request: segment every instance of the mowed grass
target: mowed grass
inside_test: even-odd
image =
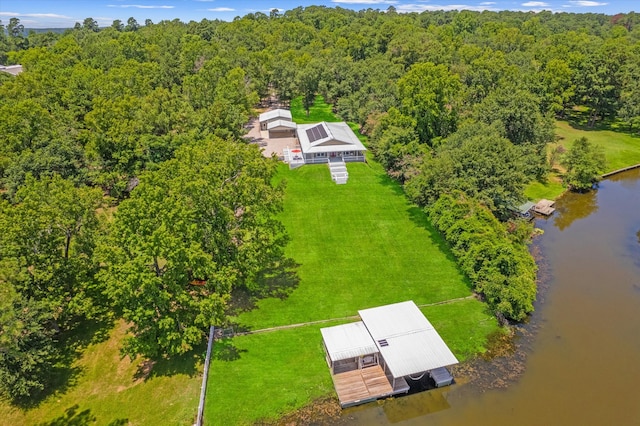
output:
[[[288,297],[283,299],[274,298],[257,301],[257,309],[241,314],[237,321],[243,326],[253,330],[275,326],[356,315],[357,310],[412,299],[418,304],[427,304],[471,295],[469,283],[459,271],[453,258],[440,236],[431,226],[422,210],[408,202],[399,185],[388,177],[380,165],[371,161],[367,163],[348,163],[349,179],[347,185],[336,185],[331,179],[327,165],[309,165],[293,170],[282,164],[278,178],[285,180],[287,185],[284,203],[284,213],[280,216],[291,238],[286,254],[298,264],[299,284]]]
[[[299,282],[286,299],[271,298],[258,301],[256,309],[241,314],[238,319],[242,325],[254,330],[274,326],[326,319],[335,321],[240,336],[216,342],[209,378],[205,416],[205,424],[251,424],[265,420],[271,421],[300,408],[319,398],[335,395],[322,347],[320,328],[351,321],[338,319],[355,315],[361,309],[412,299],[419,305],[466,297],[471,294],[466,278],[458,271],[455,261],[420,209],[408,203],[399,185],[387,177],[381,166],[371,160],[370,163],[348,163],[349,181],[346,185],[337,185],[331,181],[326,165],[305,166],[291,171],[284,165],[280,168],[278,178],[287,182],[284,213],[280,216],[291,237],[286,253],[297,263]],[[482,303],[472,297],[448,303],[424,307],[423,311],[461,361],[485,350],[487,336],[499,330],[497,322]]]
[[[209,375],[205,415],[205,425],[249,425],[263,420],[272,421],[320,398],[331,396],[337,401],[322,346],[320,328],[341,324],[341,321],[236,337],[216,342]],[[499,330],[495,318],[485,311],[485,305],[472,298],[448,304],[432,306],[421,309],[461,361],[484,350],[487,336]]]
[[[607,161],[607,171],[612,171],[640,163],[640,137],[632,135],[628,133],[612,131],[607,129],[603,130],[592,130],[583,127],[573,126],[568,122],[562,121],[556,121],[556,134],[560,137],[559,142],[564,148],[569,149],[574,140],[578,139],[584,136],[591,142],[601,146],[604,150]]]
[[[607,161],[606,171],[610,172],[640,163],[640,137],[623,132],[612,130],[606,126],[592,129],[582,125],[577,120],[570,121],[556,121],[555,131],[558,138],[558,142],[550,145],[552,149],[559,145],[568,150],[576,139],[585,137],[591,142],[601,146],[604,150]],[[538,200],[542,198],[554,199],[561,195],[566,189],[562,184],[559,173],[551,173],[547,181],[543,182],[534,181],[527,186],[525,190],[526,197],[532,200]]]
[[[118,322],[105,341],[87,346],[82,355],[72,366],[78,372],[65,391],[54,394],[35,407],[26,410],[15,408],[4,402],[0,403],[0,425],[51,425],[187,425],[192,423],[196,416],[201,380],[201,367],[198,361],[199,357],[191,357],[169,363],[164,361],[156,364],[149,375],[139,374],[140,362],[132,362],[127,358],[121,359],[119,351],[126,328],[123,322]]]
[[[314,105],[310,108],[308,116],[303,106],[302,101],[302,97],[298,97],[292,100],[290,104],[290,112],[291,110],[293,120],[298,124],[316,123],[321,121],[332,122],[340,121],[340,119],[333,114],[331,105],[326,103],[323,96],[317,95],[314,101]]]

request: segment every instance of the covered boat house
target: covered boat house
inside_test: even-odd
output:
[[[321,329],[326,357],[341,407],[346,407],[360,404],[384,397],[409,392],[409,381],[418,381],[427,374],[433,379],[436,387],[452,384],[453,379],[446,368],[459,362],[431,324],[412,300],[358,311],[362,321]]]

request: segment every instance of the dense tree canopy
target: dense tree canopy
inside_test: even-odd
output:
[[[523,243],[494,219],[490,212],[503,219],[510,207],[522,200],[523,184],[547,172],[545,144],[552,139],[552,118],[584,110],[592,127],[607,118],[636,133],[640,125],[640,26],[635,15],[446,11],[400,14],[395,9],[355,11],[315,6],[265,14],[257,11],[229,22],[205,20],[183,23],[177,20],[140,25],[133,17],[101,29],[91,16],[62,33],[26,32],[17,17],[0,24],[0,64],[22,64],[25,71],[16,77],[0,72],[0,225],[0,390],[11,396],[27,396],[43,388],[59,347],[57,336],[87,318],[111,311],[133,324],[126,353],[158,356],[184,353],[204,339],[207,325],[223,322],[230,289],[260,287],[259,272],[280,258],[285,238],[281,225],[274,218],[281,207],[281,188],[271,185],[274,164],[241,139],[254,107],[274,94],[285,102],[301,95],[307,109],[317,93],[332,103],[336,114],[361,126],[368,135],[371,150],[392,175],[404,183],[409,196],[425,207],[454,249],[465,272],[499,315],[520,321],[533,307],[535,269]],[[590,185],[603,164],[597,150],[582,140],[566,155],[567,182],[574,188]]]
[[[592,144],[587,138],[583,137],[574,141],[572,145],[562,158],[562,163],[566,168],[566,172],[564,176],[564,180],[567,186],[576,191],[582,191],[591,189],[595,183],[599,181],[602,174],[604,173],[606,165],[606,159],[602,147]]]

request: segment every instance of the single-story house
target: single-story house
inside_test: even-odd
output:
[[[306,163],[324,163],[332,159],[341,159],[346,162],[361,161],[365,161],[364,155],[366,148],[347,124],[343,122],[320,122],[320,123],[301,125],[297,126],[297,135],[304,159]]]
[[[437,332],[413,301],[407,301],[358,311],[362,321],[321,329],[327,362],[329,366],[336,391],[342,407],[352,406],[386,396],[409,392],[408,381],[416,381],[428,374],[437,387],[449,385],[454,380],[446,368],[459,362]]]
[[[269,123],[277,121],[285,121],[292,122],[292,116],[290,110],[280,109],[275,109],[263,113],[259,115],[260,130],[267,131]]]

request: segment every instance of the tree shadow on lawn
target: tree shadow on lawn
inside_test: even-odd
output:
[[[607,130],[625,134],[635,137],[640,136],[637,132],[637,128],[635,131],[631,128],[615,118],[598,116],[593,126],[589,126],[590,111],[586,110],[572,110],[565,117],[560,119],[560,121],[565,121],[574,129],[587,132],[594,131],[603,131]]]
[[[416,206],[412,206],[406,210],[411,220],[420,227],[426,230],[432,243],[444,254],[447,260],[455,264],[459,271],[458,260],[452,252],[450,247],[444,238],[433,226],[424,210]],[[471,290],[474,290],[473,286],[469,278],[460,271],[464,278],[465,285]]]
[[[79,405],[77,404],[66,409],[64,414],[48,422],[39,423],[38,426],[85,426],[94,425],[97,420],[95,415],[91,414],[91,409],[86,409],[79,412]],[[128,419],[116,419],[107,424],[107,426],[123,426],[129,423]]]
[[[385,174],[380,174],[378,180],[380,185],[391,190],[395,196],[402,196],[406,201],[407,199],[402,186],[399,182],[388,175],[389,174],[383,173]]]
[[[201,373],[199,366],[203,363],[207,348],[207,343],[205,342],[184,354],[167,357],[160,357],[156,359],[147,359],[140,363],[136,372],[133,378],[134,381],[142,380],[146,381],[154,377],[168,377],[180,374],[193,377]]]
[[[45,379],[44,389],[31,395],[28,399],[12,401],[13,405],[26,410],[39,406],[46,398],[55,393],[65,393],[71,388],[75,386],[83,369],[73,365],[82,355],[88,346],[102,342],[109,338],[109,333],[113,327],[113,321],[106,319],[95,319],[91,320],[80,320],[68,326],[67,330],[61,332],[57,337],[56,347],[59,348],[59,353],[54,357],[53,366]]]
[[[257,302],[262,299],[271,298],[286,299],[298,287],[300,280],[297,270],[300,266],[293,258],[284,258],[272,267],[267,268],[261,272],[257,279],[257,284],[251,288],[238,288],[233,290],[229,309],[227,314],[231,316],[236,316],[243,312],[251,311],[257,307]]]
[[[228,338],[217,339],[213,347],[212,354],[212,358],[216,360],[229,362],[237,360],[241,358],[241,354],[249,351],[246,349],[238,349],[233,343],[232,339],[227,337]]]

